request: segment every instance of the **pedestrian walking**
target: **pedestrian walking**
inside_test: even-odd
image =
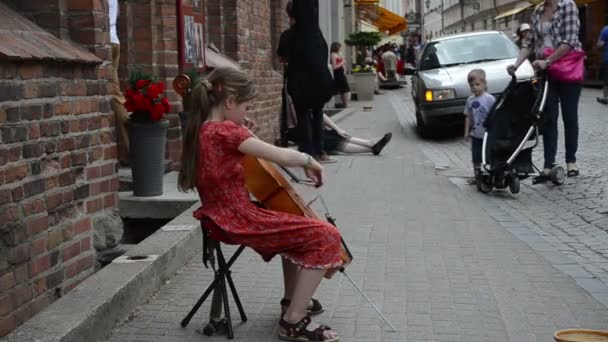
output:
[[[557,122],[561,105],[564,127],[567,173],[569,177],[580,175],[576,164],[576,154],[578,147],[579,128],[578,123],[578,105],[582,88],[584,55],[579,38],[580,25],[578,8],[574,0],[546,0],[536,7],[531,18],[531,32],[523,45],[516,63],[506,68],[512,75],[528,56],[532,53],[538,59],[533,62],[534,67],[539,70],[547,70],[549,81],[549,90],[545,110],[545,121],[542,128],[544,151],[544,166],[540,175],[535,178],[535,183],[544,182],[550,180],[550,170],[554,166],[557,152],[558,133]]]

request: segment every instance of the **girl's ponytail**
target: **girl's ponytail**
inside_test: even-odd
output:
[[[196,185],[197,168],[198,164],[199,138],[199,130],[202,123],[205,122],[210,114],[212,107],[207,88],[203,84],[207,80],[201,80],[192,86],[191,91],[189,95],[190,109],[185,130],[183,133],[182,146],[181,168],[179,173],[178,182],[178,186],[179,190],[184,192],[195,189]]]

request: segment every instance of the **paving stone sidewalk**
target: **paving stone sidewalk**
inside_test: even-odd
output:
[[[608,166],[605,149],[606,137],[608,133],[608,107],[595,102],[595,98],[600,95],[600,90],[584,89],[581,97],[579,121],[580,129],[578,165],[581,169],[581,176],[568,179],[564,185],[557,187],[551,184],[532,185],[530,180],[522,182],[521,193],[513,197],[507,192],[495,192],[485,198],[522,226],[528,228],[530,232],[541,236],[556,249],[575,261],[580,267],[572,270],[571,275],[585,276],[582,284],[593,285],[600,281],[608,285],[608,173],[604,171]],[[463,178],[471,176],[470,149],[458,136],[438,139],[418,140],[418,145],[435,165],[437,174],[446,176],[466,191],[475,192],[475,188],[466,186]],[[413,130],[415,123],[414,109],[409,90],[404,90],[400,95],[392,94],[391,100],[407,133],[415,137]],[[558,162],[563,163],[564,150],[563,141],[563,127],[560,119],[559,133]],[[542,166],[543,154],[542,141],[534,151],[533,157],[537,165]]]
[[[316,319],[331,326],[341,335],[341,341],[517,341],[552,341],[553,331],[573,327],[604,329],[608,324],[608,309],[579,286],[574,279],[554,267],[544,258],[507,230],[479,206],[480,202],[471,194],[460,189],[446,178],[436,176],[434,166],[420,150],[415,139],[403,133],[388,93],[377,97],[372,112],[357,112],[340,124],[354,136],[367,138],[393,131],[394,138],[381,156],[338,156],[339,163],[326,166],[327,181],[321,192],[355,257],[347,271],[400,331],[393,334],[341,273],[322,283],[316,296],[328,310]],[[209,338],[197,332],[207,319],[208,305],[204,305],[187,328],[180,328],[179,323],[212,279],[212,271],[203,268],[199,255],[187,264],[152,298],[133,313],[128,321],[119,323],[107,340],[111,342],[138,341],[188,341],[225,340],[222,336]],[[279,259],[266,263],[248,249],[234,266],[234,278],[249,319],[247,323],[236,325],[235,339],[243,341],[276,341],[282,285]],[[314,192],[307,188],[303,197],[308,200],[314,197]],[[319,213],[324,212],[317,200],[314,205]]]

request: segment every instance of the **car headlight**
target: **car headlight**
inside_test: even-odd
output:
[[[426,102],[430,102],[446,100],[454,99],[455,97],[455,91],[452,89],[442,89],[440,90],[426,90],[425,94],[425,98]]]

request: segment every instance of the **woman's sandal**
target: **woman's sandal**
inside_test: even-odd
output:
[[[306,327],[312,322],[311,318],[307,315],[296,323],[290,323],[281,318],[279,325],[280,325],[279,338],[286,341],[307,342],[332,342],[339,341],[339,337],[329,338],[325,336],[324,332],[331,329],[325,325],[321,325],[317,328],[311,331],[307,330]]]
[[[310,304],[307,308],[307,314],[310,315],[316,315],[320,314],[324,312],[324,308],[323,307],[319,301],[311,297],[312,305],[311,307]],[[283,298],[280,303],[280,304],[282,308],[281,313],[282,311],[282,315],[285,313],[286,309],[290,305],[291,301],[284,298]]]

